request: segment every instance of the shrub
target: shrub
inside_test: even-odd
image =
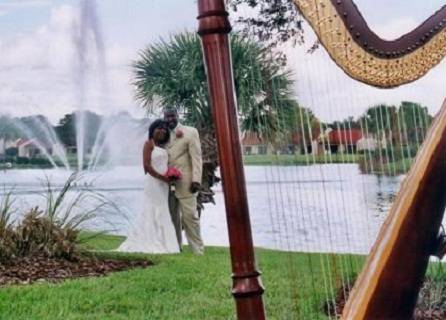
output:
[[[395,160],[399,160],[411,158],[415,157],[418,151],[419,147],[416,145],[411,145],[409,146],[396,146],[394,149],[394,156]]]
[[[16,257],[41,256],[71,260],[76,260],[81,256],[82,251],[79,245],[81,241],[91,240],[91,236],[80,240],[78,236],[81,229],[86,222],[101,217],[102,213],[106,212],[108,217],[112,214],[119,211],[114,204],[99,193],[84,187],[79,190],[73,190],[74,184],[81,179],[82,174],[74,173],[67,180],[60,191],[55,191],[52,187],[51,181],[47,180],[45,193],[46,203],[46,208],[42,210],[36,207],[29,210],[14,229],[10,221],[12,200],[10,194],[2,201],[2,214],[0,222],[0,262]],[[93,237],[102,233],[98,231]],[[69,191],[73,191],[69,196]]]
[[[13,202],[10,191],[2,199],[0,203],[0,261],[3,261],[13,256],[16,252],[16,245],[12,223],[13,223],[11,217],[15,211],[13,207]]]
[[[37,208],[33,208],[26,214],[24,218],[17,227],[15,231],[16,239],[16,252],[17,256],[21,257],[39,255],[50,257],[64,258],[70,260],[75,259],[78,255],[79,251],[77,248],[77,238],[79,231],[71,228],[64,228],[56,222],[51,220],[50,218]]]
[[[444,278],[437,279],[428,277],[426,277],[418,298],[417,307],[415,314],[414,320],[429,319],[445,319],[446,315],[446,282]]]
[[[29,158],[25,157],[17,157],[16,159],[16,163],[19,164],[29,164],[30,162]]]
[[[29,163],[35,165],[50,166],[51,164],[49,160],[45,158],[31,158],[29,161]]]

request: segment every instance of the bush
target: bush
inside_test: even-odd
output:
[[[28,164],[30,163],[30,159],[26,157],[17,157],[15,162],[18,164]]]
[[[416,145],[411,145],[409,146],[399,146],[394,148],[394,156],[395,160],[399,160],[411,158],[415,157],[418,151],[419,147]]]
[[[19,257],[41,255],[52,258],[54,257],[72,260],[78,256],[79,251],[77,247],[77,238],[79,231],[72,228],[64,228],[50,219],[50,218],[37,208],[33,208],[26,214],[24,218],[15,230],[16,254]]]
[[[37,165],[45,165],[50,166],[51,164],[49,160],[44,158],[31,158],[29,161],[30,164]]]
[[[113,203],[97,192],[87,189],[77,190],[68,196],[69,191],[73,190],[74,183],[81,178],[80,174],[74,173],[67,180],[61,190],[57,192],[53,190],[50,181],[46,181],[46,207],[43,211],[36,207],[28,211],[15,228],[11,222],[12,208],[11,192],[0,202],[0,263],[16,257],[41,256],[71,260],[76,260],[81,256],[80,241],[88,241],[91,237],[80,240],[78,236],[82,226],[86,222],[99,217],[102,212],[106,212],[108,216],[119,211]],[[92,237],[96,236],[102,233],[96,233]]]
[[[11,163],[15,162],[15,159],[17,158],[10,156],[5,156],[4,161],[4,162],[8,162]]]
[[[417,305],[415,312],[414,320],[431,319],[445,319],[446,315],[446,282],[443,278],[438,279],[426,277],[422,288],[419,295]]]
[[[13,201],[11,197],[11,193],[7,193],[4,197],[0,203],[0,261],[3,261],[13,256],[16,252],[16,245],[14,233],[11,219],[12,215],[15,211],[13,208]]]
[[[5,229],[0,228],[0,262],[9,260],[11,258],[15,257],[17,252],[15,237],[15,234],[12,228],[3,228]]]

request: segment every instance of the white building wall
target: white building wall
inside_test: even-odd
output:
[[[18,147],[18,157],[28,157],[27,152],[27,150],[26,145],[22,145]]]
[[[377,149],[377,140],[373,138],[361,138],[357,143],[357,151],[361,151],[366,150],[373,151]]]

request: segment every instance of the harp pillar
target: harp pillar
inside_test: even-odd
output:
[[[201,36],[209,90],[210,101],[216,133],[225,202],[231,254],[233,287],[232,292],[236,302],[237,316],[239,320],[260,320],[265,319],[264,308],[262,298],[263,289],[260,278],[260,274],[256,269],[244,173],[242,162],[242,155],[239,134],[237,114],[229,40],[229,34],[231,28],[225,8],[224,0],[198,0],[199,22],[198,34]]]

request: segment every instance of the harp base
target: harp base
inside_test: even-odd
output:
[[[236,273],[232,274],[233,284],[232,295],[235,297],[238,320],[250,319],[265,319],[264,307],[263,306],[262,295],[264,291],[264,288],[261,282],[260,277],[261,273],[254,270],[253,272],[245,273]]]
[[[232,274],[233,282],[233,286],[232,293],[235,298],[245,298],[252,297],[257,295],[261,296],[264,291],[264,289],[261,283],[260,278],[261,273],[257,271],[253,271],[253,272],[241,274]]]

